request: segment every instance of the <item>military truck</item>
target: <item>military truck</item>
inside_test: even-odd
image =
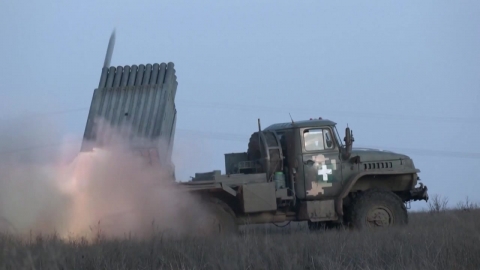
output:
[[[262,130],[258,119],[259,131],[252,134],[246,152],[225,154],[225,175],[218,170],[206,173],[197,173],[192,180],[181,184],[196,195],[210,210],[211,216],[215,222],[215,228],[222,232],[232,232],[238,230],[238,225],[249,224],[275,223],[289,221],[307,221],[309,229],[329,228],[343,225],[359,229],[406,225],[408,221],[406,203],[419,200],[428,200],[427,187],[420,183],[419,172],[411,158],[405,155],[383,150],[352,148],[354,140],[353,133],[348,126],[342,141],[334,121],[319,118],[302,121],[273,124]]]
[[[277,223],[287,221],[308,221],[310,229],[318,229],[322,224],[331,227],[344,224],[357,228],[378,227],[406,224],[408,220],[405,204],[411,201],[428,200],[427,187],[419,182],[418,170],[409,156],[386,151],[352,148],[354,140],[352,131],[347,127],[342,141],[335,122],[319,118],[302,121],[273,124],[262,130],[258,119],[258,131],[251,135],[246,152],[225,154],[225,174],[218,170],[205,173],[196,173],[192,180],[175,184],[193,195],[210,210],[209,214],[218,226],[212,227],[224,232],[236,231],[239,224]],[[110,39],[98,87],[94,90],[81,151],[90,151],[94,148],[101,148],[108,139],[97,120],[101,119],[113,127],[126,127],[128,136],[145,138],[146,140],[131,142],[133,151],[139,152],[153,164],[169,171],[175,180],[175,167],[171,160],[177,116],[175,99],[178,83],[173,63],[110,67],[115,38],[114,32]]]

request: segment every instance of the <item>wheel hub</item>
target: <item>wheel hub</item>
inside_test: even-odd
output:
[[[367,223],[372,227],[387,227],[393,224],[394,220],[393,215],[389,209],[382,207],[376,207],[369,212],[366,218]]]

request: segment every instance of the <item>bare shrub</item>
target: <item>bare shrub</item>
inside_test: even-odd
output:
[[[469,211],[474,210],[479,208],[479,204],[474,202],[470,201],[469,197],[467,196],[465,200],[466,201],[461,201],[457,203],[457,207],[455,207],[459,210],[465,211]]]
[[[447,210],[448,202],[448,197],[444,197],[440,195],[436,194],[432,196],[428,204],[430,214],[431,213],[436,213],[443,212]]]

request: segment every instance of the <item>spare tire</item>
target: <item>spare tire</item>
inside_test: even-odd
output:
[[[248,160],[253,161],[258,160],[261,165],[261,171],[259,172],[267,173],[268,180],[276,171],[282,171],[282,155],[281,150],[277,149],[269,149],[270,159],[269,170],[267,171],[265,164],[265,159],[266,155],[265,151],[266,147],[259,137],[259,132],[256,132],[251,135],[249,142],[247,152]],[[265,131],[264,134],[268,147],[278,147],[281,149],[279,142],[276,136],[273,132],[269,131]]]

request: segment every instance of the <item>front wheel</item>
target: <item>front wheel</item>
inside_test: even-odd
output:
[[[408,224],[408,215],[405,206],[400,198],[394,193],[389,191],[369,190],[360,195],[352,201],[352,203],[349,208],[349,212],[347,217],[350,225],[357,229],[378,228],[383,228],[396,226],[400,226]]]

